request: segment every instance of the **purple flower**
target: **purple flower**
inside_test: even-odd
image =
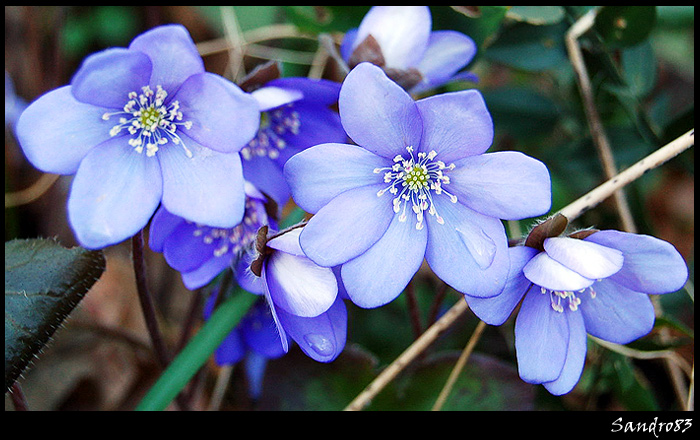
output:
[[[671,244],[653,237],[609,230],[601,231],[588,230],[568,237],[553,236],[522,246],[510,248],[511,265],[506,286],[499,296],[489,299],[466,297],[471,309],[488,324],[501,325],[522,299],[522,305],[515,322],[515,345],[520,377],[528,383],[543,384],[550,393],[560,395],[570,392],[578,382],[584,366],[586,351],[586,334],[618,344],[627,344],[647,334],[652,330],[655,319],[654,308],[648,295],[674,292],[682,288],[688,277],[688,270],[683,258]]]
[[[149,240],[149,245],[152,250],[163,253],[169,265],[180,272],[185,286],[192,291],[206,285],[225,269],[231,267],[239,267],[236,273],[242,286],[246,289],[244,273],[240,268],[248,262],[244,257],[251,249],[256,239],[258,228],[267,225],[275,227],[275,221],[268,217],[265,204],[268,200],[254,187],[246,181],[245,190],[246,194],[245,209],[243,220],[233,228],[217,228],[191,222],[173,214],[163,207],[157,211],[151,224]]]
[[[283,166],[288,158],[310,146],[326,142],[344,142],[346,138],[337,113],[328,108],[337,102],[341,84],[325,80],[315,80],[304,78],[282,78],[270,81],[251,93],[260,106],[261,118],[260,128],[256,137],[241,150],[245,178],[278,203],[281,209],[290,197],[290,192],[283,175]]]
[[[135,38],[128,48],[113,48],[92,55],[85,60],[69,85],[44,94],[24,111],[17,124],[18,139],[28,159],[42,171],[59,174],[76,174],[68,201],[68,218],[79,242],[87,248],[101,248],[129,238],[145,226],[160,203],[170,212],[194,222],[225,228],[235,226],[243,217],[245,196],[239,150],[254,137],[261,120],[255,99],[224,78],[205,72],[203,63],[187,30],[177,24],[153,29]]]
[[[471,62],[476,53],[476,46],[473,40],[462,33],[447,30],[431,32],[432,22],[430,11],[427,6],[374,6],[365,16],[359,28],[348,32],[341,46],[341,54],[351,68],[363,61],[371,62],[385,69],[389,77],[411,92],[418,92],[437,87],[453,80],[460,79],[476,80],[476,76],[470,73],[457,74],[457,72]]]
[[[285,354],[285,352],[268,306],[264,301],[258,301],[252,307],[237,326],[224,340],[215,352],[215,361],[220,366],[236,364],[241,361],[245,361],[245,372],[248,380],[250,396],[255,400],[261,396],[263,378],[267,361],[279,358]],[[209,319],[213,311],[218,294],[216,290],[209,298],[205,306],[204,315],[205,319]]]
[[[341,278],[351,300],[361,307],[375,307],[388,303],[397,297],[422,264],[424,257],[438,276],[457,290],[484,297],[494,296],[502,290],[509,267],[507,238],[501,219],[522,219],[542,214],[550,210],[551,194],[549,173],[541,162],[517,152],[484,153],[493,141],[493,124],[480,92],[472,90],[440,95],[415,102],[408,93],[388,78],[380,68],[368,63],[361,63],[347,77],[340,92],[339,105],[342,124],[350,138],[360,145],[324,144],[312,147],[289,159],[284,169],[295,201],[302,209],[315,214],[300,234],[300,245],[308,258],[324,268],[342,265]]]
[[[260,254],[251,268],[258,276],[285,349],[288,350],[287,335],[296,342],[307,356],[320,362],[331,362],[344,350],[347,332],[347,311],[339,291],[338,281],[332,269],[318,266],[305,256],[299,245],[299,235],[302,228],[295,228],[272,236],[265,244],[257,244]]]

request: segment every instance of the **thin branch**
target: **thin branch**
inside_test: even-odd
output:
[[[616,176],[561,210],[560,213],[564,214],[570,222],[577,218],[586,211],[600,203],[611,195],[617,190],[632,182],[646,172],[661,165],[694,145],[694,129],[687,133],[643,159],[625,171]],[[426,349],[460,317],[467,311],[468,305],[464,299],[460,299],[453,307],[434,324],[430,327],[370,384],[344,409],[348,411],[355,411],[364,409],[380,391],[388,384],[407,366]]]
[[[459,358],[432,409],[432,411],[440,411],[444,405],[457,380],[468,360],[483,332],[486,326],[486,322],[480,321]]]
[[[588,122],[591,134],[604,170],[606,178],[611,179],[617,174],[617,170],[609,141],[605,133],[605,129],[596,108],[590,79],[587,71],[578,39],[593,27],[598,9],[593,9],[579,19],[566,34],[566,45],[578,82],[584,105],[584,109]],[[614,194],[614,198],[624,231],[636,233],[636,227],[625,195],[622,190],[617,190]]]

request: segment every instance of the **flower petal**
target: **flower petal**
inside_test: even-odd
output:
[[[145,227],[160,202],[162,191],[161,171],[158,161],[135,152],[128,146],[125,137],[110,140],[90,151],[81,163],[73,182],[68,201],[68,215],[70,223],[81,245],[90,249],[97,249],[118,243],[132,236]]]
[[[424,152],[436,151],[438,159],[448,164],[459,159],[484,153],[491,146],[494,136],[494,129],[493,122],[482,95],[476,90],[467,90],[428,97],[416,102],[423,122],[423,134],[420,150]]]
[[[380,68],[369,63],[361,63],[348,74],[340,92],[339,109],[342,123],[347,133],[354,142],[375,154],[392,159],[398,154],[403,154],[408,146],[420,145],[422,129],[421,118],[415,103],[409,94],[387,77]]]
[[[551,394],[559,396],[570,392],[577,384],[581,376],[584,367],[587,348],[587,338],[585,329],[583,319],[580,313],[564,313],[568,321],[569,331],[569,338],[565,362],[560,375],[556,380],[542,384]]]
[[[149,247],[155,252],[162,253],[165,241],[168,237],[177,227],[186,222],[183,218],[173,215],[161,206],[156,212],[151,222],[149,237]]]
[[[303,101],[317,104],[325,107],[333,105],[338,101],[341,84],[333,81],[321,79],[316,79],[301,77],[292,77],[290,78],[281,78],[270,81],[265,85],[269,86],[300,91],[303,95]]]
[[[581,300],[580,309],[583,314],[587,331],[592,335],[604,340],[619,344],[627,344],[647,334],[652,330],[655,319],[654,307],[648,295],[633,291],[619,284],[611,279],[607,279],[595,283],[592,288],[595,292],[595,297],[585,294],[579,295]]]
[[[526,296],[516,319],[515,328],[515,347],[520,377],[527,382],[536,384],[553,381],[560,377],[564,366],[568,349],[569,337],[570,332],[566,313],[558,313],[551,308],[549,295],[542,294],[538,291],[531,291]]]
[[[164,243],[163,252],[166,260],[170,266],[180,272],[187,272],[195,270],[207,261],[214,258],[214,251],[216,248],[216,244],[205,244],[202,236],[195,232],[201,228],[190,222],[182,222],[168,237]]]
[[[301,234],[300,240],[301,246],[307,256],[319,265],[326,267],[333,267],[344,263],[356,257],[367,250],[381,238],[387,229],[394,215],[391,205],[391,197],[378,197],[377,192],[383,188],[383,184],[362,187],[346,191],[334,198],[311,218]]]
[[[389,161],[385,158],[376,155],[360,147],[342,144],[322,144],[307,149],[290,158],[284,166],[284,175],[290,186],[294,200],[303,209],[310,213],[315,213],[330,202],[333,198],[348,190],[368,185],[381,183],[383,178],[381,174],[374,173],[375,169],[386,166]]]
[[[417,88],[437,87],[449,81],[455,73],[471,62],[477,51],[476,43],[469,37],[459,32],[453,31],[437,31],[431,33],[426,51],[423,58],[417,66],[417,69],[423,74],[425,84],[420,84]]]
[[[259,106],[260,111],[266,111],[285,105],[295,102],[303,98],[303,93],[297,90],[276,87],[266,86],[251,92],[251,94],[256,100]]]
[[[592,242],[566,237],[551,237],[544,240],[544,249],[550,257],[568,268],[589,279],[603,279],[608,277],[619,271],[623,267],[624,258],[622,252],[616,249],[603,246]]]
[[[507,220],[516,220],[538,216],[547,213],[551,206],[551,184],[549,172],[542,162],[518,152],[498,152],[468,157],[455,163],[455,169],[449,172],[450,184],[444,187],[458,197],[458,201],[483,214]]]
[[[622,251],[624,258],[624,263],[622,269],[612,276],[612,280],[635,291],[650,294],[663,294],[677,291],[682,288],[688,278],[688,269],[684,259],[676,249],[669,243],[654,237],[610,230],[596,232],[584,240]]]
[[[268,359],[274,359],[280,357],[285,353],[274,325],[273,319],[269,308],[264,301],[257,301],[242,320],[239,326],[241,335],[247,346],[252,350]]]
[[[508,246],[504,228],[500,220],[484,216],[459,203],[452,203],[444,197],[438,196],[433,199],[438,214],[444,218],[444,224],[440,224],[434,215],[426,215],[429,236],[426,254],[426,259],[435,274],[459,292],[478,297],[492,297],[501,292],[505,284],[510,264],[508,256]]]
[[[355,47],[364,41],[368,35],[372,35],[380,45],[387,67],[403,69],[414,66],[421,60],[426,49],[432,25],[430,11],[427,6],[374,6],[365,16],[360,25],[355,42]]]
[[[578,291],[592,285],[595,280],[589,279],[568,268],[550,257],[545,252],[541,252],[530,260],[523,269],[524,275],[532,282],[536,285],[552,291]]]
[[[276,306],[294,315],[306,317],[313,317],[325,312],[333,303],[337,296],[337,281],[331,269],[318,266],[307,258],[289,254],[279,251],[273,253],[266,264],[266,279],[272,300]]]
[[[213,280],[224,270],[230,266],[232,259],[230,255],[221,256],[213,257],[207,260],[195,270],[188,272],[181,273],[181,277],[186,288],[190,290],[195,290],[205,286]]]
[[[538,253],[537,250],[524,246],[516,246],[508,249],[510,258],[510,267],[506,284],[501,293],[494,297],[490,298],[481,298],[465,295],[467,301],[472,311],[482,320],[488,324],[498,326],[503,324],[509,317],[518,304],[531,287],[532,283],[524,276],[522,271],[524,266]]]
[[[292,315],[278,308],[279,320],[289,336],[297,342],[304,353],[313,359],[320,362],[331,362],[342,352],[346,344],[347,328],[347,311],[342,299],[337,298],[333,305],[324,313],[316,317],[303,317]]]
[[[140,93],[142,87],[149,85],[152,68],[151,61],[147,55],[142,52],[119,48],[105,50],[92,55],[86,59],[71,81],[73,95],[79,101],[97,106],[118,109],[122,109],[129,100],[128,95],[132,92]]]
[[[401,222],[396,214],[383,236],[365,252],[356,258],[344,264],[341,269],[342,281],[350,298],[357,306],[365,308],[375,308],[386,304],[394,300],[404,289],[421,266],[424,258],[428,235],[426,229],[416,230],[413,222],[407,221]]]
[[[175,92],[186,79],[193,75],[204,72],[204,64],[188,31],[182,25],[168,25],[155,28],[136,37],[129,46],[130,49],[145,53],[152,60],[153,68],[150,83],[153,90],[160,84],[169,93]]]
[[[172,213],[193,222],[213,227],[228,228],[236,226],[242,219],[244,214],[245,196],[240,157],[237,153],[231,154],[223,154],[203,147],[183,134],[183,143],[192,153],[192,158],[188,157],[180,146],[170,143],[160,149],[157,154],[163,170],[163,205]]]
[[[267,246],[273,249],[289,254],[301,257],[306,257],[299,242],[299,238],[303,228],[296,228],[277,236],[267,242]]]
[[[47,93],[36,100],[23,111],[18,120],[16,130],[18,140],[26,156],[34,166],[44,172],[60,174],[72,174],[76,172],[80,163],[91,148],[109,139],[109,126],[102,119],[105,109],[79,102],[73,97],[70,86],[65,86]]]
[[[289,199],[291,195],[287,182],[284,177],[282,168],[276,161],[267,157],[263,157],[255,155],[249,158],[242,157],[243,175],[246,181],[250,182],[258,189],[275,201],[281,210]]]
[[[186,80],[173,99],[178,101],[185,121],[192,121],[192,127],[187,131],[187,135],[209,149],[224,153],[230,153],[237,152],[255,137],[259,128],[260,120],[260,114],[257,101],[250,95],[245,93],[234,84],[220,76],[208,72],[192,76]]]

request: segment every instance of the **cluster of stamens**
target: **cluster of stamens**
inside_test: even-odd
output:
[[[387,191],[394,196],[393,203],[393,211],[399,215],[399,221],[403,222],[407,221],[407,209],[408,205],[417,217],[416,229],[421,230],[424,226],[424,212],[434,216],[439,224],[444,224],[444,220],[438,213],[433,202],[433,194],[438,195],[445,194],[453,204],[457,202],[457,197],[446,191],[442,186],[450,183],[449,177],[445,175],[445,171],[454,170],[454,164],[447,165],[443,162],[434,160],[438,154],[434,151],[427,153],[419,152],[416,159],[413,154],[414,148],[410,146],[406,148],[410,158],[405,158],[401,155],[397,155],[393,160],[394,164],[390,167],[376,168],[373,172],[377,174],[384,173],[384,182],[390,185],[376,193],[379,197],[383,196]]]
[[[281,151],[287,146],[287,142],[284,137],[290,135],[298,135],[301,124],[299,113],[293,110],[291,104],[268,112],[261,112],[261,119],[260,128],[256,136],[248,145],[241,149],[241,154],[244,159],[249,160],[255,157],[268,157],[272,159],[277,159]]]
[[[247,197],[246,201],[244,218],[241,223],[233,228],[227,229],[214,228],[198,224],[193,233],[194,237],[200,237],[205,245],[215,245],[213,257],[221,257],[229,253],[234,256],[245,252],[256,240],[258,229],[263,225],[268,223],[268,219],[261,201]]]
[[[541,287],[541,293],[545,294],[549,293],[551,305],[552,309],[560,313],[564,313],[564,305],[568,304],[568,308],[572,311],[577,311],[580,304],[581,304],[581,299],[577,296],[584,293],[588,290],[592,300],[596,297],[596,291],[591,287],[576,292],[570,291],[555,291],[546,289]]]
[[[132,137],[128,142],[140,155],[145,150],[148,157],[154,157],[160,146],[171,142],[182,147],[189,158],[193,156],[191,151],[185,146],[177,132],[179,125],[189,130],[192,126],[192,121],[183,121],[183,114],[180,110],[180,105],[178,101],[173,101],[166,105],[167,92],[158,84],[155,93],[148,85],[141,88],[142,93],[132,92],[128,94],[128,101],[121,111],[112,113],[105,113],[101,118],[106,121],[115,116],[119,116],[119,123],[110,129],[110,136],[114,137],[126,129]]]

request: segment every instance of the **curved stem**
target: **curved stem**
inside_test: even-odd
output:
[[[147,328],[157,360],[161,368],[165,368],[168,364],[169,360],[169,356],[158,326],[155,308],[148,288],[147,281],[144,253],[144,248],[143,229],[132,238],[132,255],[138,295]]]

